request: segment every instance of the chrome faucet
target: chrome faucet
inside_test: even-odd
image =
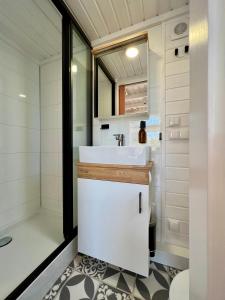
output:
[[[124,146],[124,134],[114,134],[115,137],[118,142],[118,146]]]

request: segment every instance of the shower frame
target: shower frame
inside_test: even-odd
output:
[[[90,75],[88,88],[90,92],[90,100],[87,107],[87,113],[89,122],[88,127],[87,139],[88,145],[92,145],[92,75],[92,54],[91,52],[92,48],[89,40],[63,0],[50,0],[52,3],[62,16],[62,145],[63,149],[62,154],[63,171],[62,169],[63,181],[63,229],[64,241],[23,281],[7,296],[6,300],[17,299],[48,266],[78,234],[77,226],[74,227],[73,222],[73,141],[73,109],[72,86],[71,72],[72,48],[73,48],[72,37],[73,29],[77,32],[80,37],[86,44],[90,50]]]

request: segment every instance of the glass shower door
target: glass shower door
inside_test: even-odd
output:
[[[76,227],[77,225],[77,177],[76,164],[79,160],[79,146],[86,145],[91,145],[92,141],[91,123],[92,118],[91,109],[92,102],[91,95],[91,52],[89,47],[79,34],[73,28],[72,39],[72,45],[73,43],[72,52],[71,72],[72,80],[73,123],[73,226]]]
[[[0,0],[0,7],[0,161],[0,299],[4,299],[55,251],[64,242],[62,217],[63,213],[62,184],[62,30],[63,16],[53,4],[51,0],[34,1],[28,0],[17,1],[11,0]],[[18,299],[11,295],[8,299]],[[24,283],[20,286],[19,290],[24,288]],[[12,237],[12,243],[8,243]],[[8,235],[10,239],[5,239]]]

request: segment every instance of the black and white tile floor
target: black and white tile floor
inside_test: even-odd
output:
[[[179,270],[153,262],[150,264],[149,277],[147,278],[141,276],[93,258],[92,257],[77,255],[75,259],[67,268],[43,299],[44,300],[116,300],[133,300],[137,299],[150,300],[168,300],[169,296],[169,287],[172,279],[179,271]]]

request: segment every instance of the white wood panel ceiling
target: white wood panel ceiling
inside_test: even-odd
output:
[[[0,36],[4,36],[6,39],[11,41],[39,62],[61,53],[61,17],[58,12],[49,0],[22,0],[18,1],[12,0],[0,0]]]
[[[135,46],[139,51],[139,55],[138,56],[134,58],[128,58],[125,53],[126,49],[126,48],[122,49],[119,51],[110,53],[103,56],[101,58],[106,67],[109,71],[113,78],[117,81],[122,81],[126,82],[127,80],[132,79],[138,78],[145,79],[147,78],[147,44],[146,42],[143,43]]]
[[[189,4],[189,0],[65,0],[65,1],[73,12],[77,20],[91,41],[98,39],[131,26],[147,20],[151,18],[181,7]]]

